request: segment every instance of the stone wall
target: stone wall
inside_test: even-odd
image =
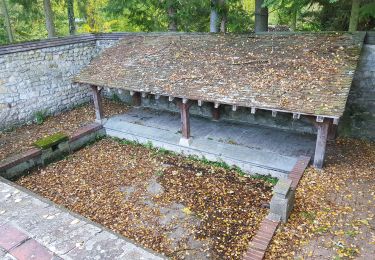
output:
[[[71,79],[82,67],[86,66],[97,53],[95,41],[89,41],[87,42],[70,44],[11,53],[0,55],[0,119],[1,123],[0,128],[5,128],[12,125],[25,123],[33,119],[35,113],[40,112],[50,114],[54,114],[65,110],[89,100],[89,93],[85,87],[78,87],[70,83]]]
[[[355,74],[348,100],[345,114],[340,124],[339,133],[344,136],[349,136],[368,139],[375,140],[375,45],[365,44],[362,51],[361,59]]]

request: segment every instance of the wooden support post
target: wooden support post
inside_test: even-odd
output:
[[[182,137],[180,140],[180,145],[187,146],[189,146],[191,142],[190,129],[190,117],[189,110],[192,103],[191,101],[187,101],[187,102],[184,103],[184,102],[179,103],[181,115],[181,127]]]
[[[331,119],[330,119],[329,123],[328,136],[328,140],[335,140],[337,136],[337,131],[338,125],[333,122],[335,120]]]
[[[132,100],[133,106],[137,107],[141,106],[141,93],[139,92],[134,92],[132,96]]]
[[[91,89],[92,89],[94,105],[95,109],[96,121],[101,122],[103,118],[104,113],[103,112],[102,100],[101,95],[102,88],[100,88],[96,86],[91,85]]]
[[[217,121],[218,120],[220,119],[220,112],[219,105],[218,103],[214,103],[214,105],[212,111],[212,116],[213,120]]]
[[[317,138],[315,151],[314,160],[314,167],[319,168],[317,169],[322,169],[324,161],[325,153],[326,149],[326,145],[328,134],[329,124],[328,120],[324,120],[324,121],[320,123],[316,123],[317,129]]]

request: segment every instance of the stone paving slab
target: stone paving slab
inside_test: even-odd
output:
[[[65,209],[56,205],[49,201],[0,177],[0,259],[74,259],[138,259],[140,260],[163,259],[163,257],[149,250],[144,249],[119,235],[112,232],[103,227]]]

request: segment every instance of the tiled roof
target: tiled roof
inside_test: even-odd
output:
[[[74,78],[74,82],[121,89],[146,92],[153,94],[177,97],[249,107],[331,117],[340,117],[343,113],[365,34],[361,33],[277,33],[259,35],[247,34],[239,35],[229,34],[225,35],[213,34],[176,34],[127,36],[115,46],[107,49]]]

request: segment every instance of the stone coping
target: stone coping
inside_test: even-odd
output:
[[[46,39],[24,42],[12,44],[4,45],[0,45],[0,55],[4,55],[7,54],[39,49],[59,46],[73,44],[78,43],[91,42],[95,42],[98,40],[118,40],[126,36],[131,35],[151,35],[170,34],[168,35],[177,34],[186,34],[188,33],[178,32],[174,33],[166,32],[144,33],[124,32],[115,32],[111,33],[85,34],[72,36],[58,37],[50,39]],[[375,31],[367,31],[364,44],[375,44]],[[292,32],[276,32],[286,34]],[[302,31],[298,33],[303,33]]]

